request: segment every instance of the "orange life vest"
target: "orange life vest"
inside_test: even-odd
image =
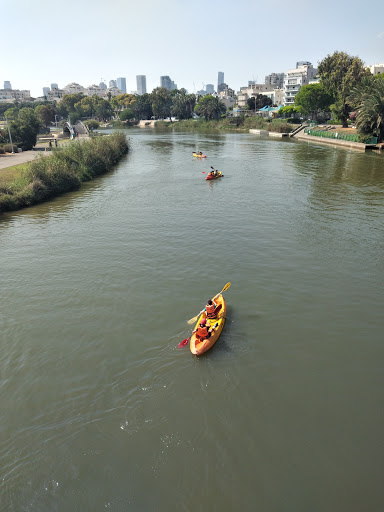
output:
[[[207,338],[208,334],[208,328],[207,326],[203,326],[203,328],[200,324],[199,326],[196,333],[197,337],[201,338],[202,339]]]
[[[207,304],[205,310],[206,308],[206,313],[208,318],[214,318],[216,316],[215,312],[216,306],[214,304],[210,305]]]

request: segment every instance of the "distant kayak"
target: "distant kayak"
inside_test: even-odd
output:
[[[198,153],[193,152],[193,156],[200,158],[206,158],[206,155],[201,155]]]
[[[217,176],[213,175],[209,175],[204,179],[207,180],[212,180],[217,179],[223,177],[223,175],[220,171],[219,174]]]

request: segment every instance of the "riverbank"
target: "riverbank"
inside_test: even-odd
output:
[[[88,181],[97,176],[107,172],[127,153],[129,148],[125,135],[121,133],[115,133],[108,136],[76,141],[62,148],[55,150],[46,158],[41,157],[14,169],[14,173],[8,169],[9,179],[2,179],[0,183],[0,213],[27,207],[45,201],[62,193],[78,189],[83,181]]]
[[[229,131],[243,132],[247,132],[251,129],[262,129],[269,132],[284,133],[289,133],[297,127],[297,125],[292,124],[283,119],[276,119],[268,120],[261,117],[230,117],[217,120],[193,119],[183,120],[175,122],[157,121],[155,123],[155,128],[178,129],[185,129],[208,130],[213,129]]]

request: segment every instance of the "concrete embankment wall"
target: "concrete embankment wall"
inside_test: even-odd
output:
[[[273,132],[261,129],[251,129],[250,128],[249,133],[260,135],[268,135],[272,137],[279,138],[285,137],[289,135],[287,133],[283,133]]]
[[[155,120],[140,120],[137,126],[142,128],[143,127],[154,127],[156,122]]]
[[[312,136],[304,133],[300,133],[296,135],[295,134],[295,138],[299,140],[331,145],[362,151],[365,151],[367,146],[362,143],[342,140]]]

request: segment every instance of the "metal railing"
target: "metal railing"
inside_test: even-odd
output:
[[[353,142],[363,142],[359,140],[357,135],[327,131],[313,130],[312,127],[307,127],[304,131],[309,135],[319,137],[346,141]],[[367,137],[364,144],[373,145],[377,145],[378,137]]]

